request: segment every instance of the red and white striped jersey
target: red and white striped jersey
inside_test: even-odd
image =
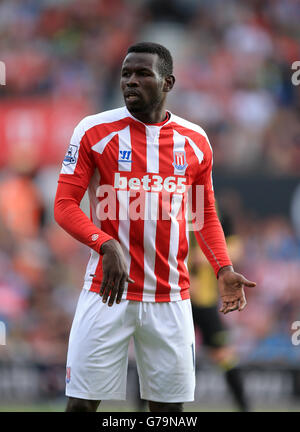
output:
[[[84,118],[75,129],[60,172],[59,183],[67,183],[88,191],[90,203],[90,215],[92,226],[98,229],[93,236],[89,230],[89,242],[85,242],[92,248],[85,275],[84,288],[99,293],[102,279],[102,257],[99,253],[99,240],[97,247],[92,247],[93,241],[97,242],[100,230],[108,236],[101,238],[101,244],[109,238],[114,238],[120,242],[126,259],[129,275],[136,283],[126,283],[123,299],[139,301],[176,301],[189,298],[189,276],[187,265],[189,234],[187,225],[187,206],[184,197],[188,185],[204,185],[204,206],[214,210],[214,197],[211,172],[212,168],[212,150],[207,137],[202,128],[169,112],[167,120],[158,124],[145,124],[133,117],[125,106]],[[205,230],[198,230],[197,238],[202,248],[210,260],[216,273],[220,267],[231,264],[226,252],[225,241],[217,226],[220,253],[209,235],[205,238]],[[169,217],[163,217],[167,200],[169,204],[167,213]]]

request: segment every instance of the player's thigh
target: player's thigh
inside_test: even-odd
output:
[[[137,365],[138,369],[140,382],[141,396],[144,399],[156,402],[186,402],[194,400],[195,376],[195,350],[194,331],[190,301],[188,300],[178,301],[179,302],[149,303],[145,302],[141,304],[141,324],[135,335],[135,345]]]
[[[67,359],[66,388],[66,395],[73,397],[95,400],[119,398],[123,399],[126,387],[126,377],[128,357],[128,344],[134,329],[134,321],[132,317],[130,302],[125,300],[118,304],[109,307],[101,301],[101,297],[96,293],[82,290],[77,306],[70,334]]]

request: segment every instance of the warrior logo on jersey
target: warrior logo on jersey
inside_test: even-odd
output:
[[[78,146],[71,144],[70,144],[64,159],[63,162],[64,166],[65,165],[75,164],[77,159],[78,147]]]
[[[119,153],[119,158],[118,162],[132,162],[131,157],[131,155],[132,151],[130,150],[120,150]]]
[[[187,165],[186,160],[185,151],[174,151],[174,160],[173,165],[177,170],[184,171],[186,168],[188,164]]]

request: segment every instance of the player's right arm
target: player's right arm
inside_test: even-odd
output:
[[[71,139],[70,145],[64,160],[58,183],[54,206],[54,216],[57,223],[74,238],[90,247],[98,253],[103,255],[102,265],[103,273],[103,278],[100,293],[105,303],[109,297],[108,305],[111,306],[115,300],[120,302],[124,289],[125,281],[133,282],[128,276],[123,252],[119,243],[109,235],[95,225],[80,208],[80,204],[95,169],[94,161],[90,146],[84,128],[84,120],[75,129]]]

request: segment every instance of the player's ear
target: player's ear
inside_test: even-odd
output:
[[[174,75],[169,75],[165,77],[164,82],[165,80],[164,85],[163,91],[165,92],[167,92],[171,91],[175,83],[175,79]]]

